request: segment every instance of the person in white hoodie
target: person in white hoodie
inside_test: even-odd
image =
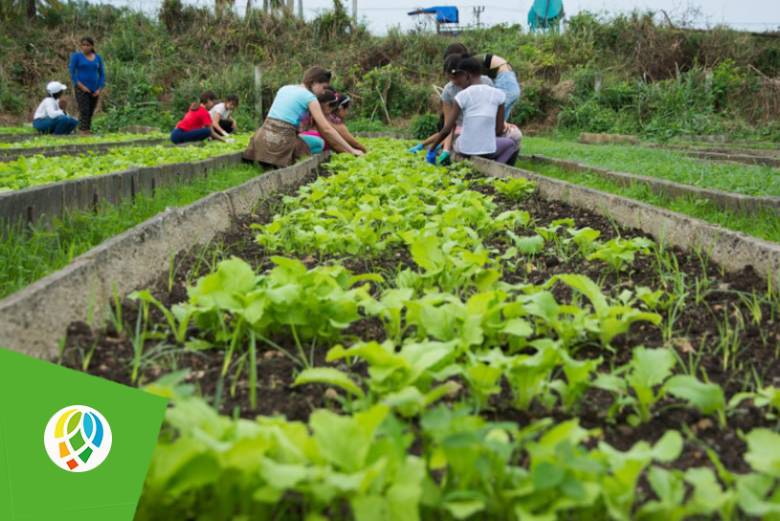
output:
[[[33,121],[33,127],[41,133],[46,134],[64,135],[72,133],[78,124],[76,119],[66,114],[64,110],[66,101],[60,98],[67,87],[58,81],[52,81],[47,84],[46,88],[48,96],[44,98],[35,111]]]

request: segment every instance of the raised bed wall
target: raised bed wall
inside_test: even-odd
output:
[[[7,348],[40,357],[54,357],[70,323],[77,321],[90,322],[94,325],[104,323],[111,310],[113,295],[123,295],[146,286],[169,267],[169,263],[176,254],[200,244],[205,244],[230,227],[235,218],[251,213],[261,198],[299,183],[318,169],[322,157],[318,156],[284,169],[268,172],[237,187],[210,195],[184,208],[167,210],[159,215],[107,241],[77,258],[65,268],[0,301],[0,348]]]
[[[116,204],[125,199],[132,199],[138,194],[153,195],[156,190],[162,187],[185,183],[206,175],[213,170],[240,163],[242,152],[236,152],[192,163],[177,163],[152,167],[141,167],[114,173],[81,178],[48,185],[43,185],[17,191],[0,193],[0,224],[7,226],[20,223],[33,224],[48,223],[52,218],[62,216],[65,212],[76,211],[96,211],[99,206],[105,203]]]
[[[729,271],[738,271],[750,265],[764,278],[772,277],[776,282],[780,282],[780,245],[719,227],[691,217],[630,199],[550,178],[528,171],[474,157],[473,161],[478,171],[486,175],[496,177],[523,177],[536,183],[541,197],[550,200],[558,200],[605,216],[626,227],[640,229],[662,243],[680,247],[687,250],[700,250],[725,269]]]

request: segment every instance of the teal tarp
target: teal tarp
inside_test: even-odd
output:
[[[528,14],[528,22],[531,29],[542,28],[546,28],[552,23],[557,22],[557,19],[563,15],[563,5],[562,0],[535,0]]]

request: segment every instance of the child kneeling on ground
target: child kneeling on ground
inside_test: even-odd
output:
[[[67,87],[58,81],[53,81],[48,83],[46,88],[48,96],[44,98],[35,111],[33,121],[33,127],[39,132],[44,134],[65,135],[72,133],[78,124],[78,122],[75,118],[68,116],[65,112],[67,105],[65,100],[60,97]]]
[[[202,141],[210,137],[222,141],[227,140],[215,132],[209,112],[214,105],[217,98],[215,94],[209,90],[200,95],[200,103],[193,103],[188,111],[175,127],[170,136],[171,140],[174,144]]]

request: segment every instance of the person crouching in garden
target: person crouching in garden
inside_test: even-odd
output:
[[[319,130],[311,115],[307,112],[302,118],[299,127],[299,136],[307,145],[311,153],[316,154],[331,148],[324,136]],[[331,117],[337,101],[335,90],[329,88],[317,96],[317,100],[323,113],[330,123],[333,123]]]
[[[367,151],[366,147],[355,138],[350,132],[345,123],[351,103],[351,98],[344,94],[336,92],[336,102],[334,108],[329,116],[329,120],[338,133],[343,137],[346,142],[354,148],[360,150],[365,153]]]
[[[210,91],[206,91],[200,95],[199,103],[193,103],[186,114],[177,124],[170,136],[171,141],[175,144],[202,141],[210,137],[222,141],[227,140],[216,132],[212,125],[212,121],[209,111],[214,105],[217,99],[216,95]]]
[[[33,121],[33,127],[39,132],[45,134],[66,135],[72,133],[79,122],[74,118],[69,116],[65,111],[67,105],[65,100],[61,96],[67,88],[65,85],[57,81],[48,82],[46,89],[48,96],[44,98],[38,106],[34,114]]]
[[[350,98],[338,93],[331,89],[327,89],[323,94],[317,96],[321,108],[329,122],[344,140],[352,147],[365,153],[367,149],[353,137],[343,122],[347,114],[350,102]],[[324,146],[324,151],[335,147],[327,141],[309,116],[303,116],[299,136],[306,142],[312,153],[318,153],[322,151],[320,141]]]
[[[70,59],[69,70],[79,109],[79,129],[82,134],[90,134],[92,117],[97,106],[100,94],[105,85],[105,68],[101,56],[96,53],[94,41],[91,37],[85,36],[80,41],[81,52],[73,52]]]
[[[302,84],[282,86],[277,93],[264,123],[254,134],[243,156],[245,160],[280,167],[288,166],[322,146],[321,138],[312,137],[312,148],[299,136],[299,125],[307,112],[323,137],[336,152],[345,152],[361,156],[363,152],[349,145],[333,127],[322,110],[317,96],[325,93],[331,81],[331,72],[319,66],[315,66],[305,71]]]
[[[462,89],[455,97],[454,112],[431,144],[432,151],[453,131],[458,117],[462,113],[462,131],[454,144],[455,151],[466,157],[477,156],[513,166],[518,154],[518,145],[512,138],[500,137],[504,131],[504,105],[507,97],[504,92],[496,88],[481,83],[481,62],[474,58],[468,57],[460,60],[451,73],[452,82]]]
[[[225,137],[232,133],[237,132],[237,125],[231,113],[239,106],[239,98],[235,95],[230,95],[225,98],[224,102],[220,102],[214,105],[209,111],[213,127],[218,134]]]

